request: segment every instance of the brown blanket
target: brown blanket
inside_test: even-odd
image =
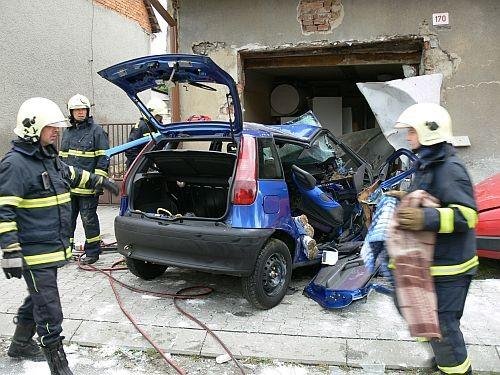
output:
[[[442,338],[437,313],[437,301],[432,277],[430,273],[430,268],[432,264],[436,237],[435,232],[398,230],[397,216],[397,209],[388,230],[387,250],[395,265],[394,271],[397,301],[402,315],[409,325],[410,334],[415,337]],[[422,190],[418,190],[406,195],[402,200],[399,207],[439,207],[439,200]]]

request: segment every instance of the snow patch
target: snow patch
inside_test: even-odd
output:
[[[305,375],[308,373],[307,369],[301,367],[295,366],[279,366],[277,367],[267,367],[263,369],[262,370],[259,374],[260,375]]]

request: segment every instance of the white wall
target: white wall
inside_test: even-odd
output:
[[[97,71],[119,62],[149,54],[150,48],[150,35],[140,27],[138,23],[109,9],[93,3],[89,0],[49,0],[41,1],[19,0],[3,0],[0,15],[0,50],[2,54],[0,61],[0,130],[3,135],[0,139],[0,154],[4,154],[10,147],[10,140],[15,137],[12,132],[20,104],[29,97],[41,96],[53,99],[66,114],[66,103],[69,97],[78,92],[89,97],[94,104],[93,113],[97,121],[104,123],[125,122],[136,122],[139,112],[123,91],[97,75]]]

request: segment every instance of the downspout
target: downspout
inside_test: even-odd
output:
[[[177,22],[168,12],[161,4],[158,0],[149,0],[150,3],[155,9],[164,19],[168,23],[169,27],[169,39],[170,53],[174,54],[178,53],[178,27]],[[180,100],[179,85],[175,84],[171,91],[172,122],[180,122]]]

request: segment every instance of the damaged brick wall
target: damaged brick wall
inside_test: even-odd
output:
[[[96,3],[113,10],[120,14],[132,19],[138,22],[141,27],[149,33],[153,32],[152,31],[152,27],[149,20],[149,15],[145,5],[142,0],[92,0]]]
[[[343,6],[341,0],[300,0],[297,9],[297,19],[301,26],[303,35],[307,35],[315,33],[332,33],[335,28],[339,26],[342,22],[344,14]]]

